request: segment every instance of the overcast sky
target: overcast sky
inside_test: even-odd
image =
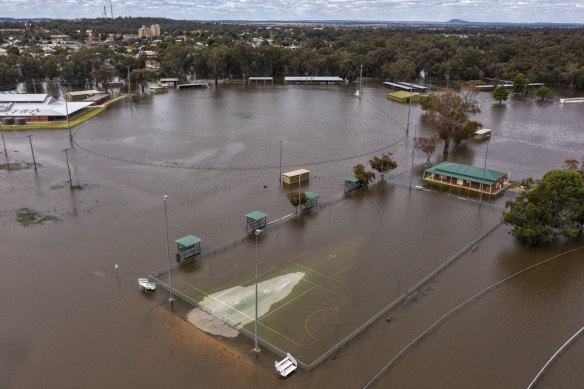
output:
[[[454,18],[473,21],[532,22],[559,22],[584,23],[584,0],[112,0],[114,16],[147,16],[194,20],[349,20],[420,21],[447,21]],[[54,18],[93,18],[102,16],[104,4],[110,17],[110,0],[0,0],[0,17],[29,18],[45,17]]]

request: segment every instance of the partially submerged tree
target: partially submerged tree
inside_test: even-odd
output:
[[[437,144],[441,142],[441,138],[437,135],[433,135],[432,137],[428,138],[424,137],[420,137],[414,138],[414,145],[415,149],[421,150],[427,155],[427,159],[426,164],[429,164],[431,155],[433,154],[436,148]]]
[[[540,242],[549,242],[556,236],[573,237],[580,233],[584,219],[584,186],[582,178],[578,172],[567,169],[557,169],[547,172],[533,188],[525,187],[523,192],[513,201],[506,201],[506,207],[510,210],[503,213],[503,222],[513,226],[512,232],[514,236],[523,241],[533,244]]]
[[[391,153],[387,154],[382,154],[381,158],[375,156],[371,159],[369,161],[371,168],[379,173],[381,177],[381,181],[384,181],[384,174],[390,171],[395,169],[397,167],[397,163],[391,159]]]
[[[521,73],[517,73],[513,81],[513,85],[512,87],[513,93],[518,94],[524,97],[527,93],[528,81],[525,75]]]
[[[472,93],[467,93],[459,94],[452,89],[448,89],[440,95],[431,95],[431,103],[428,112],[429,117],[434,129],[438,135],[444,142],[443,154],[447,156],[451,140],[457,145],[463,140],[470,138],[477,128],[482,125],[478,122],[474,122],[470,121],[469,117],[474,114],[479,113],[480,109],[474,104]]]
[[[365,166],[361,164],[356,164],[353,169],[355,177],[359,180],[360,184],[364,186],[368,186],[369,183],[375,179],[375,173],[373,172],[369,172],[365,170]]]
[[[536,92],[536,96],[539,97],[540,97],[540,101],[544,101],[545,98],[546,100],[548,96],[551,92],[551,89],[547,87],[543,86],[539,88],[538,88]]]
[[[498,85],[494,90],[492,94],[493,98],[499,102],[499,104],[502,104],[502,101],[506,101],[508,98],[508,91],[506,87],[502,85]]]
[[[287,194],[287,196],[292,206],[296,207],[296,212],[298,212],[298,206],[306,204],[307,200],[307,195],[303,192],[291,192]]]

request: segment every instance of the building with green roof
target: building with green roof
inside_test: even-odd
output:
[[[493,170],[480,168],[473,166],[449,162],[443,162],[424,171],[423,180],[428,183],[444,185],[459,188],[479,193],[482,191],[485,194],[498,194],[505,190],[509,185],[509,179],[510,173],[505,173]]]

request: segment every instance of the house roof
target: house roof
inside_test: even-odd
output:
[[[310,171],[305,169],[299,169],[294,171],[283,173],[283,176],[289,177],[296,176],[303,174],[310,173]]]
[[[343,82],[343,79],[339,77],[316,76],[287,76],[286,78],[285,76],[285,81],[305,81],[326,82]]]
[[[56,100],[49,96],[44,102],[33,103],[23,102],[25,103],[15,102],[2,102],[0,99],[0,117],[23,117],[38,116],[61,117],[66,117],[67,113],[71,115],[83,109],[92,104],[92,102],[67,102]],[[8,95],[11,96],[19,96],[17,95]]]
[[[258,221],[268,216],[264,213],[260,211],[255,211],[245,215],[246,217],[251,219],[255,221]]]
[[[317,193],[308,191],[310,192],[305,192],[305,195],[307,199],[312,200],[317,198],[320,196]]]
[[[501,178],[507,175],[507,173],[461,164],[449,162],[444,162],[425,170],[426,173],[439,174],[444,176],[456,178],[478,183],[482,183],[484,178],[484,184],[491,185]]]
[[[356,176],[352,175],[350,176],[346,176],[344,179],[345,181],[353,183],[358,183],[359,181]]]
[[[183,237],[176,240],[174,241],[177,243],[185,247],[189,247],[201,242],[203,240],[193,235],[188,235]]]

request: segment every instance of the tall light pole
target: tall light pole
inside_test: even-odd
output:
[[[68,151],[71,149],[65,149],[61,150],[64,151],[66,156],[66,160],[69,176],[69,180],[70,186],[72,189],[73,183],[72,176],[70,167],[68,159]]]
[[[256,229],[255,232],[256,254],[255,259],[255,346],[253,350],[256,354],[260,352],[258,345],[258,236],[262,233],[262,229]]]
[[[415,146],[415,140],[417,136],[417,124],[415,124],[414,127],[415,127],[414,140],[412,151],[411,171],[410,186],[410,191],[412,186],[413,180],[414,160]]]
[[[29,135],[27,136],[29,139],[31,150],[33,161],[35,172],[37,169],[37,167],[34,152],[31,138],[32,138],[33,135]]]
[[[488,153],[488,149],[490,141],[490,138],[487,142],[487,145],[485,155],[484,164],[483,175],[481,183],[480,192],[480,196],[479,201],[481,205],[482,203],[483,192],[484,186],[484,182],[486,173],[486,169]]]
[[[172,286],[171,265],[169,247],[169,235],[168,231],[167,210],[167,201],[168,197],[169,196],[165,195],[163,196],[164,204],[165,221],[166,233],[166,246],[168,265],[169,298],[168,300],[171,304],[172,307],[174,300],[172,293]]]
[[[280,147],[280,163],[279,161],[280,170],[279,168],[280,173],[279,178],[279,186],[282,186],[282,150],[283,146],[282,141],[279,141]]]

